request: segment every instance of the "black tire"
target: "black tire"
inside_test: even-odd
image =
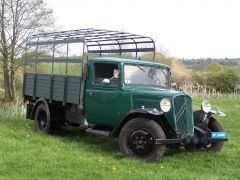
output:
[[[50,118],[47,118],[47,109],[45,105],[43,104],[39,104],[36,110],[35,115],[35,130],[38,132],[46,134],[57,134],[60,132],[61,126],[62,125],[60,120],[59,120],[57,116],[58,112],[52,108],[50,108]]]
[[[135,118],[126,123],[122,129],[119,136],[119,142],[120,150],[121,150],[123,154],[132,158],[142,160],[148,162],[152,162],[159,161],[164,154],[166,150],[166,146],[164,145],[155,144],[155,139],[166,139],[165,133],[164,132],[160,125],[156,122],[152,120],[144,118]]]
[[[211,117],[209,124],[208,129],[213,132],[223,132],[224,130],[221,125],[216,119],[212,118]],[[210,152],[220,152],[224,144],[224,141],[219,141],[217,142],[212,142],[207,149]]]

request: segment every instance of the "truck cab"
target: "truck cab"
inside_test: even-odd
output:
[[[85,95],[85,108],[86,118],[89,123],[105,126],[114,127],[127,117],[129,115],[133,116],[133,111],[136,115],[140,111],[152,112],[158,114],[163,113],[162,109],[165,111],[162,115],[165,120],[165,124],[170,126],[174,131],[184,135],[193,135],[193,120],[191,99],[187,94],[170,90],[170,70],[168,66],[147,61],[138,61],[129,59],[102,57],[90,60],[87,66],[87,77]],[[170,103],[168,109],[167,109],[161,108],[161,101],[163,100]],[[185,105],[182,109],[178,104]]]

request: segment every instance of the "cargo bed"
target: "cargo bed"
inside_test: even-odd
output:
[[[48,74],[30,73],[25,73],[24,76],[23,94],[25,98],[25,99],[32,100],[36,99],[41,97],[49,100],[50,101],[57,101],[65,103],[78,104],[80,104],[80,96],[81,76],[59,75]]]

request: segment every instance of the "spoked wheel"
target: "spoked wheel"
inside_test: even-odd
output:
[[[119,142],[120,148],[123,153],[124,154],[135,159],[138,159],[149,162],[158,161],[164,154],[167,146],[163,145],[155,144],[155,140],[158,139],[165,139],[165,133],[157,122],[144,118],[136,118],[132,120],[131,120],[125,124],[125,125],[121,131],[119,138]]]

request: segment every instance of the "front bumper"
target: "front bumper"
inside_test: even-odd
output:
[[[155,144],[160,144],[164,145],[169,144],[182,144],[182,139],[178,138],[176,139],[155,139]]]
[[[227,141],[228,139],[227,137],[221,138],[210,138],[212,137],[208,138],[204,137],[200,138],[196,136],[188,136],[183,139],[178,138],[174,139],[155,139],[155,144],[160,144],[164,145],[173,144],[185,145],[190,144],[206,144],[213,142]]]

